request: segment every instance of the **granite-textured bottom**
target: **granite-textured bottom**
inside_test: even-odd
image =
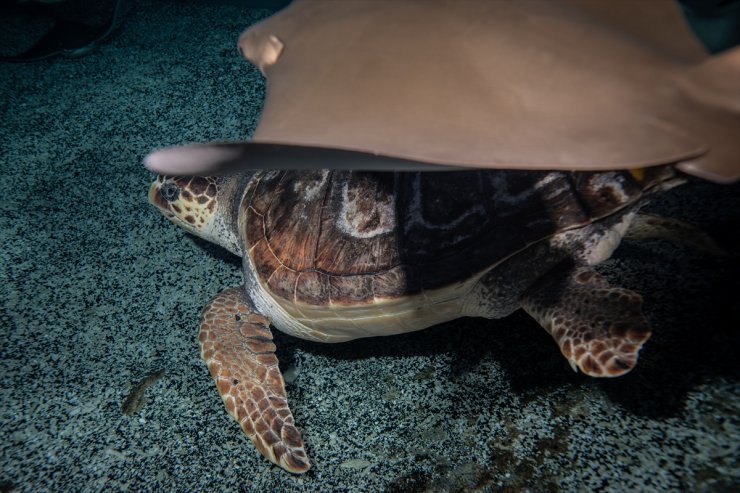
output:
[[[0,203],[0,243],[2,247],[0,337],[0,491],[614,491],[736,491],[740,486],[740,431],[738,257],[716,258],[660,241],[626,242],[599,270],[613,282],[641,293],[655,333],[642,351],[637,369],[622,379],[594,380],[572,372],[550,337],[521,311],[501,321],[463,319],[414,334],[334,345],[310,343],[275,334],[291,406],[314,466],[305,476],[289,475],[262,458],[226,413],[198,352],[196,337],[199,310],[218,290],[241,282],[239,260],[174,228],[145,202],[150,175],[140,166],[141,157],[152,148],[176,143],[245,138],[255,127],[265,86],[258,72],[237,56],[234,46],[237,33],[267,12],[249,12],[236,5],[140,1],[112,41],[86,57],[2,67],[0,170],[4,190]],[[654,201],[649,210],[700,225],[736,255],[740,208],[740,187],[691,182]],[[139,410],[126,416],[121,408],[134,383],[160,369],[166,374],[143,392]]]

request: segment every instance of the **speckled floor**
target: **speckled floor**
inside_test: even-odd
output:
[[[255,70],[237,56],[234,46],[238,32],[267,12],[249,12],[233,4],[139,1],[111,42],[84,58],[0,66],[0,162],[2,177],[0,240],[2,258],[0,356],[0,492],[9,491],[565,491],[668,491],[727,492],[740,490],[740,307],[738,258],[715,258],[663,242],[625,243],[600,270],[613,281],[642,293],[655,336],[645,345],[637,371],[617,380],[595,380],[572,373],[549,336],[521,312],[498,322],[464,319],[415,334],[332,346],[308,343],[276,333],[281,366],[289,375],[288,392],[297,423],[303,432],[314,467],[304,477],[287,474],[261,458],[228,415],[198,354],[196,335],[199,310],[221,288],[240,283],[239,260],[174,228],[145,202],[149,176],[140,160],[153,147],[186,142],[245,138],[255,126],[265,85]],[[736,234],[740,226],[740,188],[693,182],[653,202],[649,209],[700,225],[731,251],[740,251]],[[167,374],[146,390],[142,408],[130,417],[120,409],[133,384],[157,369]]]

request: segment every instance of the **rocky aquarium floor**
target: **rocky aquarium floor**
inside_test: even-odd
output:
[[[0,161],[3,193],[0,197],[1,306],[0,349],[0,491],[375,491],[398,492],[447,491],[655,491],[731,492],[740,490],[740,313],[738,257],[716,258],[663,242],[625,243],[600,270],[613,281],[641,293],[654,331],[633,374],[614,380],[594,380],[573,373],[548,335],[522,312],[500,321],[464,319],[415,334],[329,346],[308,343],[275,334],[294,414],[314,466],[305,476],[293,476],[263,460],[227,414],[198,353],[196,334],[200,308],[221,288],[240,283],[239,260],[174,228],[145,202],[150,178],[140,161],[153,148],[177,143],[246,138],[256,125],[265,86],[261,76],[234,49],[238,33],[269,12],[247,10],[233,2],[170,2],[138,1],[110,42],[85,57],[0,65]],[[740,224],[740,187],[691,182],[654,202],[648,209],[699,225],[737,255]],[[122,408],[136,383],[160,370],[163,374],[139,396]]]

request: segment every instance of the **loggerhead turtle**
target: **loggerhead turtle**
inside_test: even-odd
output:
[[[647,197],[685,181],[670,165],[636,170],[591,172],[490,170],[429,173],[337,171],[253,171],[217,177],[175,177],[159,175],[149,189],[149,200],[164,216],[187,231],[218,244],[243,258],[244,286],[228,288],[211,300],[202,312],[199,337],[201,352],[227,409],[265,457],[290,472],[302,473],[310,467],[299,430],[295,427],[275,353],[270,326],[297,337],[324,343],[415,331],[463,316],[501,318],[522,307],[550,333],[573,369],[601,378],[622,375],[634,368],[640,347],[650,336],[650,327],[641,313],[641,296],[629,290],[612,286],[590,267],[610,257]]]

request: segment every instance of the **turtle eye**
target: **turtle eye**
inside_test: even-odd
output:
[[[160,189],[160,193],[163,198],[168,202],[172,202],[176,200],[179,196],[180,190],[178,186],[173,183],[169,182],[164,184]]]

